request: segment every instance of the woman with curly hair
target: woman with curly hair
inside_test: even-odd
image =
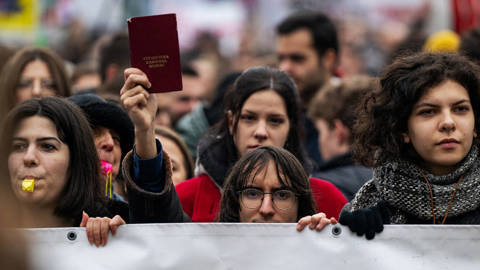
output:
[[[375,233],[383,230],[383,224],[480,224],[480,161],[477,135],[479,126],[480,85],[479,68],[461,55],[450,53],[421,53],[398,59],[388,67],[381,77],[379,83],[379,88],[366,98],[358,111],[359,118],[355,128],[354,154],[363,165],[374,167],[374,177],[361,188],[354,199],[344,207],[339,221],[359,235],[365,234],[368,239],[374,238]]]

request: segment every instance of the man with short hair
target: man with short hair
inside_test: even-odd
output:
[[[308,108],[309,103],[313,97],[323,85],[333,79],[339,52],[337,33],[336,28],[332,21],[325,15],[319,12],[311,12],[303,11],[292,14],[281,22],[277,27],[277,42],[276,51],[279,68],[287,73],[295,80],[304,109]],[[323,164],[322,158],[318,150],[318,134],[315,128],[309,119],[306,119],[304,124],[305,132],[305,144],[306,150],[310,157],[318,164]]]
[[[310,105],[309,110],[309,115],[314,122],[320,134],[319,139],[320,151],[325,162],[313,174],[314,177],[324,179],[334,184],[345,196],[350,201],[361,186],[372,177],[372,173],[371,169],[356,165],[352,159],[351,148],[353,141],[352,129],[356,120],[355,107],[361,103],[362,98],[374,88],[374,79],[362,76],[357,76],[342,80],[339,84],[333,85],[326,85],[324,89],[315,96]]]
[[[322,13],[316,12],[299,12],[289,16],[277,26],[277,42],[276,51],[279,68],[289,74],[296,82],[304,107],[307,107],[310,100],[324,83],[329,81],[332,77],[336,67],[338,52],[339,51],[336,27],[330,19]]]

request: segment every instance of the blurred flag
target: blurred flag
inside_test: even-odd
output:
[[[0,3],[0,30],[31,30],[35,28],[38,23],[38,5],[37,0],[2,0]]]

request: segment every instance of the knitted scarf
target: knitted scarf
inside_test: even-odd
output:
[[[405,223],[406,219],[402,212],[416,217],[423,220],[432,220],[433,218],[429,188],[418,167],[414,163],[404,160],[394,160],[374,169],[374,178],[362,187],[351,204],[351,210],[368,207],[373,205],[380,200],[386,201],[392,206],[400,211],[392,216],[392,223]],[[425,177],[429,180],[432,189],[435,213],[437,220],[441,220],[445,215],[451,200],[452,194],[460,177],[464,176],[456,190],[455,196],[448,213],[448,217],[454,217],[477,209],[480,205],[480,163],[478,147],[473,146],[468,155],[461,161],[457,169],[447,175],[435,176],[424,170]]]

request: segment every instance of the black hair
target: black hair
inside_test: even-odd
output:
[[[60,140],[68,146],[70,155],[68,174],[67,182],[53,214],[68,220],[78,220],[83,210],[94,208],[97,203],[104,202],[104,198],[101,193],[99,163],[91,128],[88,121],[79,108],[68,101],[57,97],[47,97],[40,99],[31,99],[24,102],[17,106],[7,115],[3,126],[5,131],[2,135],[2,153],[10,153],[13,134],[16,132],[17,126],[22,120],[34,116],[39,116],[46,117],[54,123]],[[7,171],[6,167],[8,162],[4,161],[1,166]]]
[[[310,32],[313,41],[312,45],[320,59],[329,49],[335,50],[336,55],[339,55],[339,45],[336,27],[332,21],[324,13],[313,11],[299,11],[292,14],[285,19],[276,28],[278,36],[286,35],[304,28]]]
[[[354,137],[353,152],[359,162],[366,166],[372,167],[380,165],[391,159],[402,158],[418,163],[420,157],[410,144],[405,144],[403,135],[408,129],[408,120],[415,104],[427,90],[439,85],[447,80],[451,80],[457,82],[467,90],[475,117],[475,129],[477,133],[480,126],[479,108],[480,104],[480,71],[478,66],[457,53],[434,53],[423,52],[397,59],[388,67],[380,78],[380,82],[377,89],[365,98],[357,112],[358,120],[354,127]]]
[[[480,64],[480,26],[479,26],[467,32],[462,35],[459,48],[459,52],[463,54],[469,58],[471,60],[477,63],[478,64]]]
[[[284,148],[291,152],[303,165],[306,171],[310,172],[312,168],[311,162],[307,157],[304,151],[302,139],[303,129],[300,118],[300,99],[294,82],[286,73],[277,69],[268,67],[253,67],[244,71],[236,80],[232,89],[226,93],[224,101],[224,114],[223,119],[210,130],[207,136],[215,138],[214,143],[220,143],[226,152],[227,162],[231,166],[239,159],[238,152],[233,139],[234,135],[237,131],[238,122],[242,108],[246,100],[253,94],[262,91],[271,90],[280,95],[285,104],[285,108],[289,119],[290,127]],[[233,135],[229,131],[229,123],[228,112],[231,112],[233,119]],[[209,147],[205,147],[204,151],[209,151]],[[203,154],[200,150],[199,156]]]

